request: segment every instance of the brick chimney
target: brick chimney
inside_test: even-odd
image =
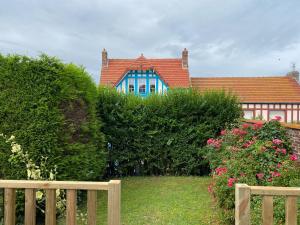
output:
[[[182,52],[182,67],[186,69],[188,68],[188,51],[185,47],[184,50]]]
[[[299,73],[300,72],[296,71],[296,67],[294,63],[293,65],[293,70],[291,72],[287,73],[287,76],[290,77],[294,78],[299,84]]]
[[[106,49],[104,48],[102,52],[102,67],[107,67],[108,65],[108,55]]]

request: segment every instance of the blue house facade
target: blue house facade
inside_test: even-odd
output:
[[[128,94],[133,94],[145,97],[151,94],[157,93],[160,94],[166,93],[168,89],[167,85],[152,68],[148,70],[129,70],[119,82],[117,83],[116,88],[119,91]]]
[[[107,50],[103,49],[102,54],[102,65],[100,79],[100,85],[110,86],[115,88],[120,92],[127,94],[132,94],[144,97],[154,94],[165,94],[169,89],[176,88],[190,88],[190,80],[188,66],[188,52],[185,48],[182,52],[182,58],[145,58],[142,53],[138,58],[130,59],[122,59],[108,58]]]

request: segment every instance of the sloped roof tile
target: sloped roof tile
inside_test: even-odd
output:
[[[100,84],[107,85],[116,86],[123,77],[127,71],[132,70],[138,70],[142,69],[145,70],[150,69],[154,69],[158,74],[170,88],[182,87],[183,88],[190,87],[189,73],[188,69],[182,68],[182,59],[150,59],[143,57],[145,56],[141,56],[136,59],[108,59],[108,66],[101,69]]]
[[[192,77],[191,80],[191,84],[193,88],[197,88],[201,91],[210,90],[218,90],[222,89],[226,91],[230,91],[238,96],[241,102],[246,103],[261,103],[265,102],[272,103],[300,103],[300,87],[296,80],[290,77],[284,76],[279,77],[216,77],[212,78]]]

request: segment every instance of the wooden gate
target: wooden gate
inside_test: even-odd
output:
[[[60,181],[46,181],[0,180],[0,189],[4,187],[4,225],[15,225],[16,221],[16,189],[25,189],[25,212],[24,225],[35,225],[36,211],[36,196],[35,191],[41,189],[45,190],[46,196],[45,225],[56,225],[56,189],[65,189],[67,197],[66,212],[66,225],[76,225],[76,220],[77,198],[76,194],[77,190],[87,190],[87,210],[88,218],[87,216],[88,225],[96,225],[97,194],[97,190],[104,190],[108,191],[108,225],[120,225],[121,189],[121,182],[118,180],[112,180],[108,182],[82,182]]]
[[[288,187],[283,187],[261,186],[249,186],[245,184],[236,184],[235,193],[235,225],[250,225],[250,199],[251,195],[261,195],[263,199],[262,206],[262,213],[263,225],[273,225],[273,196],[285,196],[286,198],[285,213],[286,225],[297,225],[297,197],[300,196],[300,188]]]

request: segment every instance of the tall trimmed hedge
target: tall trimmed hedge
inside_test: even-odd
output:
[[[47,156],[47,168],[53,168],[57,165],[57,179],[66,180],[94,180],[102,175],[106,164],[106,156],[103,144],[103,135],[100,131],[100,125],[96,115],[97,88],[84,69],[71,64],[64,64],[60,60],[43,55],[36,59],[17,55],[6,56],[0,55],[0,133],[15,136],[17,141],[38,165],[42,158]],[[12,167],[8,160],[10,150],[4,143],[0,143],[0,177],[17,179],[26,178],[26,165],[20,165]]]
[[[208,172],[207,164],[203,157],[203,153],[199,149],[206,144],[208,138],[217,134],[225,127],[230,125],[241,116],[241,110],[236,98],[232,95],[221,92],[207,92],[202,94],[191,89],[182,89],[169,91],[167,95],[161,96],[154,95],[147,98],[142,98],[131,95],[126,95],[119,93],[114,90],[109,88],[101,87],[99,91],[98,108],[98,115],[101,119],[103,123],[101,130],[106,135],[109,161],[108,175],[118,176],[137,175],[200,175]]]

